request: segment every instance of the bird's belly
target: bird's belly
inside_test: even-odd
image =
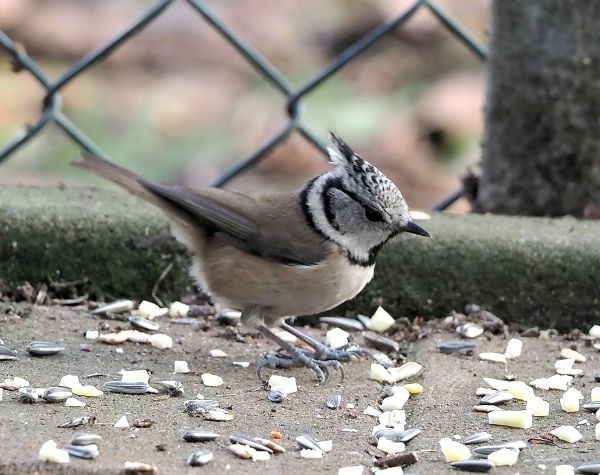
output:
[[[336,252],[319,264],[308,266],[292,266],[266,260],[229,246],[224,246],[206,255],[202,264],[203,278],[210,293],[225,304],[237,308],[242,308],[247,305],[260,305],[270,317],[280,317],[308,315],[320,312],[334,307],[357,295],[373,277],[374,266],[366,267],[350,264],[346,257]]]

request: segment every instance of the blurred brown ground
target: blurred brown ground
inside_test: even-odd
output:
[[[198,185],[207,184],[230,165],[265,142],[284,122],[285,99],[256,73],[186,2],[175,2],[161,16],[104,61],[70,83],[63,91],[63,111],[115,160],[154,179]],[[359,152],[385,171],[399,186],[414,207],[427,207],[458,187],[460,173],[478,161],[484,91],[484,66],[447,32],[425,8],[401,28],[347,66],[306,98],[304,122],[324,138],[328,127],[337,130]],[[411,1],[328,1],[281,2],[277,0],[251,0],[243,2],[225,1],[205,2],[222,20],[272,62],[296,86],[303,83],[363,34],[401,12]],[[0,29],[23,46],[53,79],[58,78],[68,66],[124,29],[153,4],[145,1],[87,0],[3,0],[0,4]],[[96,179],[67,166],[78,155],[78,148],[53,126],[2,165],[0,183],[44,183],[99,184]],[[254,170],[231,183],[230,187],[246,190],[294,187],[327,167],[326,159],[300,136],[294,135]],[[23,126],[37,119],[43,92],[28,73],[12,74],[7,56],[0,54],[0,146],[8,143]],[[484,42],[489,2],[436,1],[480,40]],[[454,210],[468,209],[466,203],[459,203]]]

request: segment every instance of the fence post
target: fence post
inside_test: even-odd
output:
[[[600,3],[593,0],[532,0],[525,2],[495,0],[492,7],[491,30],[483,169],[476,206],[479,211],[509,214],[558,216],[568,214],[581,216],[600,213],[600,108]]]

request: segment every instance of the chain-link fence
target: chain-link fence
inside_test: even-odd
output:
[[[473,38],[464,28],[433,1],[425,0],[416,0],[408,8],[395,18],[370,31],[332,60],[329,65],[299,87],[294,87],[269,61],[218,18],[200,0],[184,0],[216,31],[226,39],[259,74],[286,98],[287,123],[260,147],[238,162],[211,184],[219,187],[261,161],[291,134],[297,132],[326,156],[326,147],[302,120],[302,100],[347,64],[357,58],[378,41],[397,30],[419,11],[423,9],[429,10],[451,34],[482,61],[487,57],[487,49]],[[27,70],[46,91],[42,104],[42,111],[37,121],[29,126],[10,143],[0,150],[0,164],[44,129],[52,121],[68,136],[82,148],[105,159],[111,159],[62,112],[60,93],[63,88],[91,67],[111,54],[162,14],[175,0],[162,0],[124,31],[104,45],[80,59],[68,68],[57,81],[50,81],[39,65],[16,45],[7,35],[0,31],[0,47],[12,57],[14,71]],[[463,195],[463,190],[458,190],[434,205],[433,210],[444,210]]]

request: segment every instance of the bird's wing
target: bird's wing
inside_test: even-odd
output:
[[[290,264],[303,265],[312,265],[323,260],[325,252],[324,240],[310,228],[304,216],[298,194],[277,194],[259,198],[255,198],[231,191],[209,188],[198,190],[160,185],[141,180],[140,182],[148,191],[166,201],[186,217],[186,221],[199,223],[210,233],[218,236],[234,246],[265,258]]]

